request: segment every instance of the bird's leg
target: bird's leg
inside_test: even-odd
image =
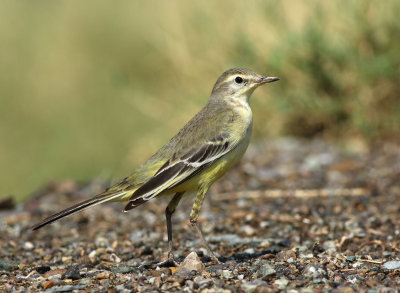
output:
[[[165,211],[167,227],[168,245],[169,246],[168,253],[168,259],[174,260],[173,252],[173,248],[172,229],[172,216],[183,195],[183,192],[179,192],[175,194],[173,198],[169,203]]]
[[[190,221],[192,225],[197,231],[200,237],[201,241],[203,245],[207,250],[211,258],[218,263],[220,263],[218,259],[213,252],[209,246],[197,222],[200,210],[202,206],[204,199],[206,191],[199,191],[196,196],[190,215]]]
[[[167,225],[168,245],[169,246],[168,251],[168,258],[164,261],[158,263],[157,262],[155,266],[166,266],[170,265],[177,266],[177,263],[174,258],[173,251],[172,229],[172,219],[171,221],[172,216],[184,193],[185,192],[177,192],[169,203],[165,210],[166,221]]]

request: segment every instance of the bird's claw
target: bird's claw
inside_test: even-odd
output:
[[[179,265],[179,264],[175,259],[173,255],[173,253],[169,252],[168,254],[168,258],[162,261],[148,264],[143,264],[139,266],[139,268],[148,269],[154,269],[158,267],[178,267]]]

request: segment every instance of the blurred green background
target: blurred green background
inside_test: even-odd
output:
[[[398,140],[400,132],[400,40],[399,1],[183,1],[0,1],[0,198],[11,195],[20,200],[46,182],[63,178],[82,180],[99,177],[114,179],[128,174],[164,143],[205,104],[214,83],[222,72],[231,67],[246,67],[265,74],[281,77],[281,81],[257,90],[251,100],[255,118],[254,140],[264,137],[292,135],[310,138],[317,137],[342,142],[360,142],[368,146],[383,140]]]

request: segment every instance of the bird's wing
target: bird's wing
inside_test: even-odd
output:
[[[147,201],[163,192],[171,189],[191,178],[233,149],[237,144],[237,142],[230,140],[230,136],[224,133],[195,147],[192,148],[177,159],[175,154],[159,168],[157,172],[146,182],[137,189],[132,195],[129,202],[125,208],[126,211],[135,207]]]

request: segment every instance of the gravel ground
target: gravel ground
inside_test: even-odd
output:
[[[0,292],[34,291],[57,292],[129,292],[133,291],[260,292],[397,292],[400,285],[400,182],[400,146],[392,144],[384,144],[371,150],[351,154],[321,141],[279,139],[253,145],[240,165],[229,173],[210,190],[199,220],[212,249],[220,260],[220,264],[213,262],[201,245],[196,233],[188,222],[191,199],[180,206],[174,216],[175,257],[182,263],[177,267],[153,267],[152,264],[165,258],[167,249],[164,211],[167,201],[163,198],[155,200],[128,213],[121,212],[124,205],[119,203],[102,205],[74,215],[34,232],[29,227],[44,217],[102,190],[104,183],[95,181],[83,185],[67,181],[49,184],[34,194],[27,203],[15,206],[8,200],[0,201]]]

